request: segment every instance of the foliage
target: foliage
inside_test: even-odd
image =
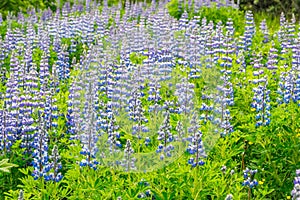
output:
[[[17,165],[12,163],[8,163],[9,159],[2,159],[0,162],[0,171],[8,173],[10,172],[10,168],[19,166]]]
[[[284,12],[287,16],[291,17],[292,13],[299,13],[300,6],[300,2],[297,0],[287,0],[283,1],[273,0],[240,0],[240,7],[242,10],[246,10],[250,9],[256,12],[262,12],[267,13],[272,16],[274,16],[278,15],[282,12]]]
[[[130,53],[126,59],[122,60],[111,47],[117,45],[113,38],[109,41],[113,45],[108,45],[109,34],[99,39],[99,43],[94,41],[89,44],[80,37],[74,39],[62,38],[58,46],[53,42],[49,45],[48,64],[52,82],[46,87],[51,87],[57,77],[53,69],[62,65],[58,60],[71,67],[70,78],[60,80],[57,87],[52,88],[53,111],[58,112],[51,122],[51,128],[47,129],[47,145],[42,153],[51,155],[51,150],[57,147],[59,159],[63,167],[52,169],[53,174],[56,169],[64,175],[61,181],[46,181],[42,178],[34,180],[32,162],[35,155],[25,153],[20,147],[22,138],[18,138],[8,152],[3,153],[3,158],[0,162],[0,171],[7,172],[12,168],[12,173],[0,173],[0,199],[18,199],[21,189],[24,193],[24,199],[118,199],[135,199],[139,198],[154,199],[224,199],[231,193],[234,199],[288,199],[293,186],[294,171],[300,167],[300,128],[300,108],[298,102],[280,103],[276,101],[279,96],[277,92],[280,73],[287,71],[285,64],[291,65],[291,52],[289,51],[278,60],[278,70],[274,73],[263,67],[270,91],[271,111],[269,126],[256,126],[257,112],[252,107],[255,71],[253,61],[255,53],[260,52],[264,63],[268,61],[269,50],[273,47],[281,53],[283,49],[276,35],[281,28],[278,18],[268,18],[264,14],[258,13],[254,15],[256,31],[249,49],[244,54],[245,67],[237,61],[240,52],[232,55],[231,80],[234,93],[234,103],[229,109],[231,117],[230,122],[234,128],[233,132],[214,141],[212,127],[215,128],[212,122],[200,122],[203,140],[213,143],[203,165],[195,167],[188,165],[189,153],[185,151],[170,163],[163,165],[157,170],[131,173],[105,165],[105,157],[98,156],[102,159],[97,167],[79,165],[88,156],[88,162],[91,156],[81,148],[82,140],[92,141],[88,137],[89,131],[96,130],[112,140],[98,146],[106,148],[118,140],[123,151],[116,150],[116,155],[123,154],[124,147],[129,138],[133,143],[132,147],[143,153],[148,153],[156,150],[159,143],[154,134],[146,145],[132,134],[132,125],[136,123],[129,119],[127,110],[120,109],[115,117],[119,127],[115,127],[110,108],[108,94],[113,89],[108,86],[110,76],[107,72],[120,72],[118,67],[130,63],[130,68],[126,68],[128,74],[134,81],[125,86],[131,89],[138,89],[141,94],[136,96],[130,91],[128,96],[142,105],[139,109],[143,110],[147,119],[153,119],[146,123],[149,129],[158,132],[164,117],[164,112],[153,113],[147,112],[154,102],[149,101],[151,87],[160,94],[161,98],[155,101],[162,110],[170,109],[166,119],[170,138],[178,134],[177,123],[183,121],[183,130],[187,132],[190,124],[189,118],[178,110],[178,99],[185,97],[180,93],[179,82],[186,86],[192,85],[195,98],[191,103],[199,110],[205,101],[201,97],[206,86],[213,88],[219,83],[222,59],[218,58],[214,68],[201,67],[200,76],[193,80],[186,79],[192,72],[192,67],[180,63],[181,58],[177,58],[174,62],[159,63],[163,67],[173,64],[170,79],[162,80],[159,86],[154,84],[156,80],[147,80],[140,85],[142,74],[151,74],[145,70],[151,50],[140,52],[136,50]],[[204,18],[213,24],[214,31],[220,21],[225,25],[231,17],[235,31],[233,39],[237,40],[246,33],[244,12],[233,8],[202,7],[198,12],[189,11],[189,19],[193,20],[196,15],[199,24]],[[84,104],[80,106],[89,108],[73,119],[80,120],[77,131],[86,130],[84,138],[74,139],[70,129],[73,123],[71,114],[76,108],[72,95],[80,97]],[[252,178],[258,181],[256,188],[244,187],[245,167],[259,171]],[[42,71],[43,51],[40,47],[35,47],[32,52],[32,62],[37,64],[36,72]],[[172,0],[167,6],[171,16],[180,19],[185,9],[178,10],[178,1]],[[45,8],[46,4],[30,1],[22,1],[12,4],[16,1],[4,1],[7,8],[19,3],[23,6],[36,5],[40,8]],[[259,27],[262,18],[266,18],[269,29],[270,41],[264,44],[264,34]],[[13,75],[11,54],[1,64],[1,69],[8,71],[7,78]],[[4,40],[10,23],[13,30],[22,26],[15,22],[11,23],[5,22],[0,27],[0,32]],[[75,86],[88,87],[92,92],[86,95],[84,90],[74,94]],[[185,29],[174,33],[174,38],[179,40],[185,36]],[[113,30],[117,23],[110,20],[105,28]],[[94,114],[99,112],[105,116],[94,121]],[[97,51],[100,58],[85,59]],[[153,161],[146,160],[150,166],[160,161],[158,157]],[[4,81],[0,86],[1,92],[5,91],[7,86]],[[168,57],[167,52],[160,49],[163,53],[157,59]],[[32,115],[37,125],[38,112],[32,112]],[[207,54],[203,59],[202,65],[209,63]],[[162,78],[168,77],[168,69],[164,69]],[[95,70],[86,68],[96,62]],[[91,120],[92,126],[86,126],[86,120]],[[2,98],[0,108],[5,110]],[[99,128],[100,124],[108,121],[109,123]],[[73,42],[75,46],[74,51],[70,53]],[[135,17],[127,21],[135,22]],[[174,141],[175,149],[179,141]],[[69,54],[68,59],[62,56]],[[110,58],[106,61],[102,56]],[[65,45],[66,49],[58,48]],[[98,137],[95,133],[91,138]],[[177,104],[168,104],[169,101]],[[269,5],[264,3],[262,7]],[[101,35],[101,29],[97,30]],[[135,45],[141,44],[135,41]],[[21,89],[22,94],[26,91]]]
[[[5,19],[8,13],[8,12],[12,12],[15,15],[20,12],[23,13],[27,13],[28,9],[30,9],[32,8],[44,10],[44,9],[49,8],[54,9],[55,4],[55,0],[2,0],[0,4],[0,13],[2,13]]]

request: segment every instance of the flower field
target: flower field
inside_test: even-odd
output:
[[[0,199],[52,199],[58,200],[71,199],[102,200],[106,199],[201,200],[212,199],[241,200],[260,199],[300,199],[300,27],[295,16],[287,16],[283,13],[275,19],[261,13],[241,12],[233,1],[212,1],[206,0],[172,1],[146,2],[90,2],[66,3],[58,11],[28,9],[28,13],[8,16],[4,21],[0,16]]]

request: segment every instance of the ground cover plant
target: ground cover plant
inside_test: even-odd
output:
[[[207,199],[300,199],[300,126],[300,55],[299,26],[295,17],[286,20],[284,13],[278,19],[264,18],[262,14],[254,15],[251,11],[241,12],[233,1],[173,1],[125,3],[110,4],[106,1],[100,4],[88,1],[84,3],[66,4],[54,14],[50,9],[41,11],[32,10],[17,16],[9,15],[5,21],[0,19],[0,153],[0,199]]]

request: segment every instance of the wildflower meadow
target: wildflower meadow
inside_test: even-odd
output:
[[[276,200],[283,199],[300,200],[300,28],[296,15],[283,13],[279,16],[271,17],[264,13],[239,10],[239,2],[231,0],[188,0],[121,2],[106,1],[86,1],[66,2],[54,11],[50,9],[29,9],[16,15],[9,13],[4,17],[0,16],[0,199],[35,200],[105,200],[149,199],[154,200],[236,200],[265,199]]]

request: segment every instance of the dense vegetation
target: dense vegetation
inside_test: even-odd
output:
[[[282,1],[276,0],[234,0],[235,3],[238,3],[239,9],[244,11],[248,10],[252,10],[254,12],[263,12],[274,17],[274,16],[278,16],[281,12],[285,12],[286,16],[291,17],[292,13],[295,13],[299,18],[298,14],[300,10],[300,0],[286,0]],[[55,11],[57,7],[62,7],[67,1],[72,5],[75,3],[80,3],[85,4],[85,1],[81,0],[2,0],[0,4],[0,12],[5,18],[9,11],[15,14],[19,12],[19,11],[27,13],[28,8],[33,8],[37,9],[42,10],[49,8],[53,11]],[[108,0],[109,4],[116,4],[119,2],[116,0]],[[142,0],[132,0],[129,2],[137,2]],[[184,0],[180,3],[184,4]],[[152,1],[147,0],[148,3]],[[98,2],[104,2],[102,1],[97,1]],[[124,5],[125,0],[122,4]]]
[[[299,26],[293,14],[287,20],[282,12],[280,18],[264,18],[263,14],[254,14],[250,11],[242,12],[235,3],[215,3],[198,1],[182,3],[174,0],[169,2],[111,3],[106,1],[101,4],[90,2],[65,4],[55,12],[48,10],[37,11],[30,9],[16,18],[9,16],[7,20],[0,20],[0,187],[0,199],[7,199],[206,199],[300,199],[300,193],[300,89],[300,55]]]

